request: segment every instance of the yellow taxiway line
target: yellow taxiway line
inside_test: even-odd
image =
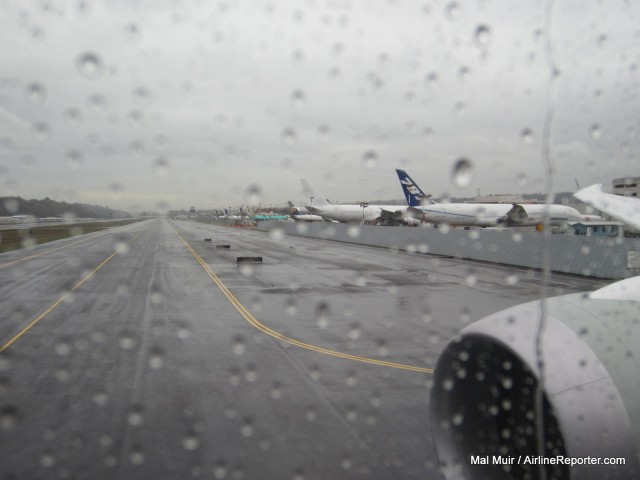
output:
[[[243,318],[250,324],[267,335],[284,342],[309,350],[323,354],[354,361],[399,369],[431,374],[434,370],[433,369],[391,362],[365,357],[353,355],[332,350],[306,343],[287,336],[276,331],[268,327],[256,319],[228,288],[224,284],[186,240],[174,227],[175,232],[192,255],[197,260],[220,290]]]
[[[76,290],[82,285],[115,256],[122,251],[124,247],[120,247],[112,254],[91,271],[88,273],[73,286],[70,291],[66,293],[59,298],[46,309],[37,317],[33,320],[25,327],[0,347],[0,354],[12,345],[24,335],[33,327],[43,319],[64,301]],[[140,236],[143,232],[140,232],[126,243],[130,244]]]

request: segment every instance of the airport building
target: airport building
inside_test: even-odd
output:
[[[612,191],[613,194],[622,196],[631,197],[640,197],[640,177],[625,177],[621,178],[617,178],[612,181],[613,188]]]

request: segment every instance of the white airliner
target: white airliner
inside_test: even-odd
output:
[[[456,226],[478,226],[482,227],[501,226],[530,226],[543,223],[546,208],[548,208],[549,221],[551,225],[558,225],[568,221],[583,222],[602,220],[601,216],[593,215],[583,215],[574,208],[562,205],[528,204],[455,203],[437,203],[424,193],[405,171],[397,169],[397,173],[409,206],[408,215],[429,223],[444,223]]]
[[[326,220],[323,217],[318,215],[310,214],[306,207],[297,207],[289,200],[288,204],[291,209],[290,217],[297,222],[322,222]]]
[[[522,456],[538,454],[537,445],[547,442],[546,452],[571,452],[574,458],[615,456],[624,460],[617,465],[593,466],[580,470],[580,466],[569,466],[556,478],[587,479],[614,478],[639,478],[640,412],[638,401],[640,336],[637,332],[637,321],[640,304],[640,276],[618,281],[591,292],[580,292],[515,306],[468,325],[447,344],[436,363],[430,395],[430,408],[432,432],[437,457],[445,479],[461,478],[460,471],[466,479],[507,478],[503,465],[487,462],[463,471],[459,465],[467,465],[478,452],[478,443],[468,439],[480,439],[485,452],[501,451],[506,446],[503,438],[504,424],[514,431],[532,430],[525,443],[510,451]],[[607,194],[597,184],[576,192],[574,196],[595,208],[635,228],[640,230],[640,199]],[[477,405],[511,403],[519,405],[534,405],[543,397],[533,416],[522,415],[520,409],[502,409],[493,416]],[[512,379],[522,385],[535,384],[537,388],[503,388],[504,366],[508,363]],[[465,377],[443,387],[460,369],[459,359],[465,354]],[[454,425],[450,420],[458,412],[464,412],[464,421]],[[601,432],[605,431],[614,432],[603,442]],[[519,470],[517,478],[525,478],[528,473]],[[532,478],[538,478],[537,470],[530,470]],[[552,470],[546,470],[545,476],[553,477]],[[544,333],[539,329],[544,316]],[[539,423],[545,428],[531,428]]]
[[[309,195],[311,199],[311,203],[307,208],[312,214],[343,223],[379,223],[391,225],[408,224],[412,224],[419,223],[419,220],[407,216],[407,206],[397,205],[371,205],[367,203],[357,204],[332,204],[323,196],[314,190],[305,179],[301,180],[305,193]]]

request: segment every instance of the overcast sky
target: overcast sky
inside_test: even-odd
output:
[[[555,170],[554,190],[574,190],[574,177],[584,185],[603,182],[608,187],[615,176],[639,175],[640,85],[640,8],[633,1],[556,1],[547,22],[547,2],[483,1],[222,1],[3,1],[0,5],[0,194],[101,204],[127,210],[159,208],[210,208],[251,203],[305,202],[299,179],[304,178],[332,201],[350,201],[402,198],[394,168],[405,168],[425,190],[437,196],[544,191],[544,118],[552,120],[549,149]],[[452,168],[461,157],[470,160],[474,175],[466,188],[452,183]],[[558,69],[552,83],[552,63]]]

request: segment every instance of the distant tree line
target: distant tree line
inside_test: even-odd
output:
[[[107,207],[77,203],[60,202],[53,200],[48,197],[44,199],[32,199],[28,200],[18,196],[19,197],[0,197],[0,216],[27,215],[31,215],[38,218],[47,217],[59,217],[70,215],[80,218],[126,218],[131,216],[128,212],[114,210]]]

